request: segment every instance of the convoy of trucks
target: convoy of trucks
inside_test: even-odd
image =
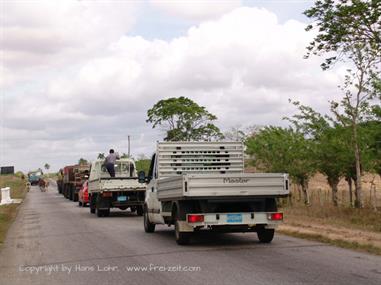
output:
[[[242,143],[236,142],[158,142],[156,151],[151,160],[149,171],[146,175],[143,171],[137,172],[134,160],[130,159],[118,159],[115,164],[115,177],[111,177],[104,165],[104,159],[97,159],[90,165],[74,165],[63,167],[62,176],[57,179],[58,189],[67,199],[78,201],[78,193],[82,186],[86,185],[87,189],[81,189],[88,192],[88,198],[90,213],[103,217],[109,216],[111,208],[128,209],[144,216],[143,223],[145,232],[153,233],[157,225],[175,226],[175,241],[181,245],[189,243],[193,233],[203,230],[208,230],[218,232],[256,232],[260,242],[268,243],[273,240],[275,229],[283,221],[283,213],[278,211],[276,198],[289,196],[289,182],[288,175],[284,173],[244,173],[244,148]],[[78,203],[82,206],[86,204],[82,200]]]

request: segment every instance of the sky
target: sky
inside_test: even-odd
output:
[[[343,67],[323,72],[320,67],[321,57],[304,58],[306,47],[315,33],[304,31],[309,20],[302,14],[314,1],[149,1],[8,1],[0,0],[0,165],[14,165],[16,170],[27,171],[50,164],[52,171],[77,162],[79,158],[94,160],[99,152],[106,153],[111,147],[120,153],[127,153],[127,137],[131,136],[131,153],[134,157],[149,156],[155,151],[156,141],[164,139],[164,131],[146,123],[148,109],[161,99],[182,96],[190,98],[218,117],[216,124],[223,132],[235,127],[244,128],[255,125],[288,125],[282,118],[294,114],[296,110],[287,100],[298,100],[323,113],[328,110],[330,100],[337,100],[342,96],[338,87],[344,75]]]

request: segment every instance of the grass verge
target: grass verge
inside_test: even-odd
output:
[[[368,244],[361,244],[357,242],[353,242],[340,239],[331,239],[325,236],[319,234],[301,233],[303,232],[294,231],[279,229],[278,232],[284,234],[295,237],[309,240],[316,241],[332,245],[343,248],[350,249],[377,255],[381,255],[381,248],[373,246],[374,245]]]
[[[5,239],[6,234],[11,224],[15,218],[17,214],[18,208],[20,204],[10,204],[6,205],[0,206],[0,248],[3,243]],[[11,198],[24,199],[26,193],[25,180],[22,179],[13,175],[0,175],[0,188],[7,187],[9,186],[11,189]],[[1,199],[1,193],[0,196]]]

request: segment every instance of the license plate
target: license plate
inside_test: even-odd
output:
[[[120,202],[123,202],[128,200],[127,197],[128,196],[118,196],[117,200]]]
[[[227,214],[227,222],[230,223],[242,223],[242,214]]]

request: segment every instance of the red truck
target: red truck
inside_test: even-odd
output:
[[[76,165],[68,166],[64,167],[63,172],[64,176],[63,181],[63,193],[64,197],[73,201],[76,202],[78,201],[78,194],[82,186],[84,181],[87,180],[89,174],[90,166],[87,164],[82,164],[80,165]]]

